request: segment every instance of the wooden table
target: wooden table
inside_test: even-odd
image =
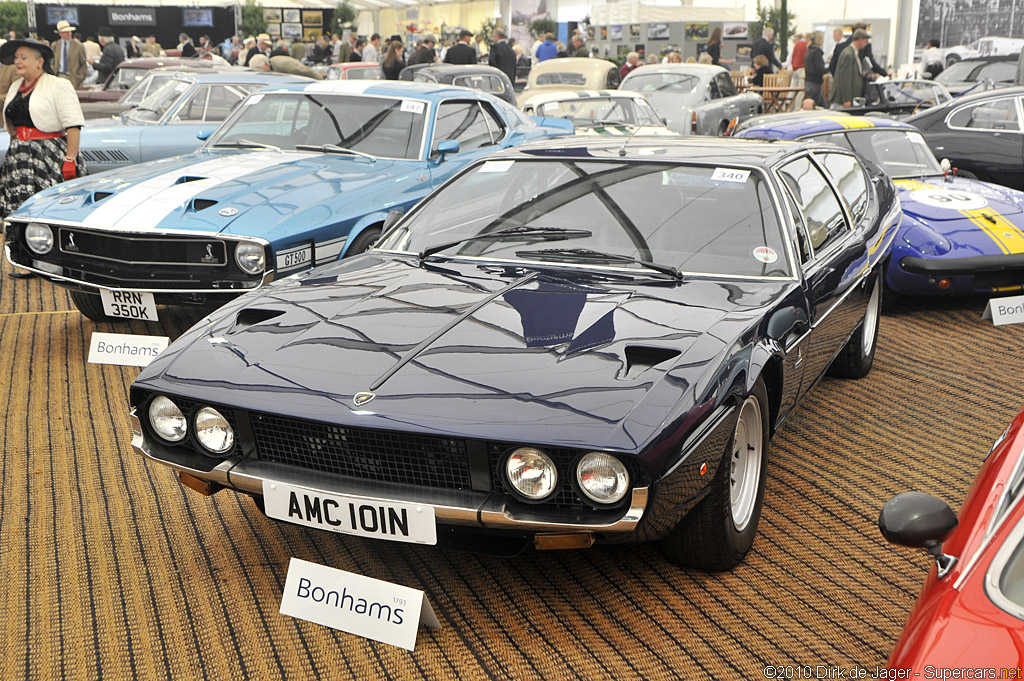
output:
[[[804,87],[766,87],[748,86],[747,91],[757,93],[761,95],[765,102],[765,113],[773,113],[787,110],[789,106],[798,93],[804,92]]]

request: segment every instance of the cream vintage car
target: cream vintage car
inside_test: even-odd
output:
[[[635,92],[616,90],[585,90],[575,91],[559,90],[550,92],[539,92],[522,108],[525,114],[547,118],[563,118],[572,122],[577,135],[678,135],[668,128],[643,96]]]
[[[601,59],[568,57],[545,60],[533,66],[530,72],[526,88],[518,98],[519,106],[523,111],[538,94],[559,91],[602,90],[613,90],[618,88],[620,80],[619,67],[613,62]]]

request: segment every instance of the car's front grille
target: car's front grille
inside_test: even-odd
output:
[[[124,236],[71,228],[59,228],[58,233],[61,252],[70,257],[92,258],[130,265],[179,265],[205,267],[222,267],[226,265],[226,246],[224,242],[215,239],[187,237]]]
[[[1012,267],[1004,270],[979,272],[974,276],[974,288],[980,291],[999,290],[1008,291],[1017,290],[1024,286],[1024,268],[1016,267]]]
[[[361,479],[453,490],[471,490],[470,467],[466,441],[433,436],[353,428],[255,413],[251,413],[251,419],[258,455],[262,459],[295,466],[306,469],[337,474]]]

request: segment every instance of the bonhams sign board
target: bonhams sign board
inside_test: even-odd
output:
[[[108,7],[108,26],[156,26],[155,8],[135,7]]]

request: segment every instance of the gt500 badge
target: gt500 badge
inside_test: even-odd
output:
[[[955,210],[977,210],[988,205],[987,199],[977,194],[970,192],[937,188],[935,189],[922,189],[911,192],[909,196],[911,200],[931,207]]]

